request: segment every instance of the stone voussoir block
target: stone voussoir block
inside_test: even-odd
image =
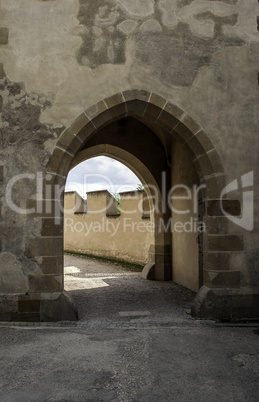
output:
[[[130,101],[127,102],[126,107],[127,110],[126,115],[129,116],[134,116],[134,115],[142,117],[145,113],[147,106],[147,102],[143,102],[142,100],[135,100],[137,99]]]
[[[150,98],[151,94],[149,91],[142,90],[136,89],[132,89],[134,90],[127,90],[122,92],[122,94],[126,102],[135,100],[139,100],[144,102],[148,102]]]
[[[61,134],[57,142],[57,146],[65,150],[69,145],[71,141],[74,137],[74,133],[68,128],[61,133]]]
[[[112,118],[111,122],[115,122],[121,119],[124,119],[127,115],[126,107],[125,105],[125,110],[122,104],[120,110],[119,107],[115,107],[111,109],[109,109],[110,113],[112,117]]]
[[[153,93],[151,93],[151,95],[146,107],[144,115],[146,119],[147,118],[151,119],[155,122],[158,118],[167,102],[164,98],[160,96]]]
[[[214,146],[208,135],[202,130],[199,130],[195,135],[195,137],[200,144],[206,153],[214,149]]]
[[[218,153],[215,148],[211,150],[206,153],[213,167],[214,173],[224,173],[224,171],[223,166]]]
[[[144,113],[144,119],[148,119],[147,122],[148,123],[150,123],[150,121],[156,122],[158,118],[161,113],[162,109],[158,106],[150,103],[148,103]]]
[[[214,169],[208,156],[207,153],[197,157],[193,160],[194,165],[196,168],[198,175],[205,176],[210,176],[215,173],[219,173],[218,172],[214,172]]]
[[[108,108],[112,117],[112,120],[115,120],[119,118],[123,118],[126,114],[126,112],[127,112],[125,99],[123,97],[122,93],[118,93],[118,94],[112,96],[108,98],[105,98],[104,101],[107,106],[107,110]]]
[[[105,126],[111,122],[112,122],[112,118],[113,119],[109,109],[100,114],[96,117],[91,120],[95,128],[98,129],[104,126]]]
[[[181,120],[181,123],[187,128],[195,135],[200,131],[201,131],[201,127],[189,116],[190,115],[184,114]]]
[[[167,112],[167,113],[175,118],[179,121],[185,116],[185,112],[180,108],[174,104],[169,101],[168,101],[163,108],[163,111]]]
[[[71,123],[67,130],[73,134],[75,134],[79,133],[80,130],[89,123],[90,120],[89,119],[85,113],[83,112]]]
[[[61,135],[57,144],[58,147],[70,153],[74,154],[79,150],[82,145],[82,142],[78,136],[68,129]]]
[[[106,98],[103,100],[107,107],[107,109],[113,108],[113,107],[121,105],[121,104],[125,104],[125,100],[122,93],[118,93],[116,94]]]
[[[173,130],[175,134],[176,133],[179,138],[181,143],[185,143],[193,137],[194,137],[194,135],[192,131],[180,121],[179,121],[177,125],[176,125]]]
[[[74,156],[68,153],[62,149],[57,147],[56,146],[49,162],[47,166],[47,172],[57,173],[57,174],[66,176],[69,170],[71,162],[72,162]]]
[[[190,150],[195,157],[201,156],[202,155],[206,152],[203,147],[201,143],[199,141],[196,136],[191,136],[187,141],[185,144]]]
[[[77,136],[79,140],[83,143],[87,140],[96,132],[96,128],[92,122],[91,120],[90,122],[85,125],[78,133]]]
[[[159,126],[167,131],[171,132],[170,133],[174,131],[174,129],[179,122],[178,118],[176,117],[164,110],[162,110],[157,119],[156,122]]]
[[[102,100],[96,104],[91,106],[84,111],[84,113],[88,119],[92,121],[92,120],[100,115],[104,112],[108,110],[106,103]]]
[[[82,146],[82,142],[80,138],[76,135],[74,135],[74,139],[73,137],[69,145],[65,148],[64,149],[70,154],[74,155],[79,151]]]
[[[164,98],[152,92],[149,100],[149,104],[156,106],[162,110],[165,106],[167,102],[168,101]]]
[[[191,137],[187,140],[186,144],[190,149],[195,156],[196,157],[197,157],[201,156],[214,149],[214,145],[213,144],[207,135],[203,130],[199,130],[195,135]]]

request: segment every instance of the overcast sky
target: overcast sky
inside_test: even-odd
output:
[[[137,186],[141,183],[137,176],[123,164],[113,159],[103,156],[95,157],[83,162],[70,171],[67,178],[66,187],[65,191],[76,191],[84,198],[86,198],[86,192],[101,190],[107,189],[110,193],[117,193],[127,191],[135,190]]]

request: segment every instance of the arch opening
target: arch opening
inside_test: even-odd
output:
[[[154,245],[154,226],[153,211],[150,207],[152,202],[145,191],[140,179],[127,167],[113,158],[108,158],[104,156],[92,156],[95,152],[101,154],[103,149],[96,149],[86,150],[75,162],[85,157],[84,161],[76,165],[76,183],[67,183],[64,206],[64,248],[65,252],[79,253],[83,255],[92,256],[121,261],[144,266],[149,261],[149,248]],[[105,152],[116,156],[116,149],[111,149]],[[74,167],[69,173],[73,173]]]
[[[184,233],[179,234],[176,227],[172,234],[172,225],[179,211],[179,202],[187,210],[189,200],[195,207],[195,216],[191,216],[193,211],[188,216],[199,223],[199,218],[203,213],[202,220],[206,225],[209,220],[204,206],[207,201],[219,199],[220,193],[225,184],[224,171],[219,157],[210,139],[198,125],[184,112],[176,106],[157,95],[144,91],[134,90],[121,93],[104,100],[90,108],[80,115],[62,135],[59,140],[48,165],[48,173],[53,177],[53,183],[64,183],[69,170],[87,156],[108,155],[127,164],[141,176],[151,199],[155,201],[155,243],[153,256],[154,264],[154,280],[173,280],[197,291],[202,284],[209,285],[209,280],[203,262],[208,258],[207,241],[210,231],[210,227],[206,228],[206,232],[197,234],[197,226],[189,231],[184,229]],[[195,271],[195,281],[182,275],[184,265],[194,265],[196,269],[191,268],[191,275]],[[185,222],[178,219],[177,224],[183,228]],[[190,259],[196,253],[192,264]],[[189,194],[190,187],[194,192]],[[186,255],[191,257],[187,262]],[[183,166],[179,168],[182,162]]]

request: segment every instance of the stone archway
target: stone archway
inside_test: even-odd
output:
[[[132,90],[123,92],[102,100],[82,113],[63,133],[57,143],[47,167],[47,172],[44,189],[48,189],[44,203],[62,204],[63,193],[54,191],[57,186],[64,188],[66,177],[79,151],[105,127],[122,119],[130,117],[140,121],[144,125],[148,127],[156,127],[168,133],[190,153],[200,181],[204,186],[203,194],[204,216],[208,231],[203,235],[204,274],[204,286],[200,289],[194,304],[193,312],[196,316],[205,317],[221,316],[222,293],[226,301],[229,295],[228,288],[239,286],[239,272],[230,271],[227,258],[233,249],[243,247],[237,241],[236,236],[228,235],[227,219],[222,217],[219,206],[221,192],[225,185],[225,179],[224,170],[218,154],[209,137],[197,124],[194,120],[178,107],[155,94],[139,90]],[[167,233],[160,237],[156,245],[156,249],[157,279],[166,280],[170,279],[170,266],[171,262],[170,249],[170,240]],[[42,237],[37,240],[41,244],[40,251],[42,256],[48,255],[48,277],[52,274],[51,264],[53,264],[53,276],[55,273],[53,261],[56,256],[62,256],[63,250],[60,235],[52,236],[53,252],[43,252],[48,246],[49,239],[44,239],[44,231]],[[55,212],[52,216],[54,232],[60,232],[62,225],[62,213],[58,227]],[[236,203],[227,199],[229,211],[236,209]],[[226,289],[226,292],[217,293],[217,288]],[[170,218],[165,211],[164,217]],[[160,136],[161,144],[164,136]],[[169,160],[166,166],[170,166]],[[213,306],[210,300],[213,299]]]

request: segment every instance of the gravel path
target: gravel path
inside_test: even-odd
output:
[[[69,255],[65,255],[65,289],[72,295],[79,310],[79,317],[81,321],[86,321],[90,324],[107,324],[117,321],[125,326],[125,324],[136,320],[152,325],[156,322],[161,323],[178,323],[188,321],[194,321],[192,317],[188,314],[194,297],[195,293],[183,287],[172,282],[147,281],[141,277],[139,272],[132,272],[118,263],[109,263],[94,259]]]

